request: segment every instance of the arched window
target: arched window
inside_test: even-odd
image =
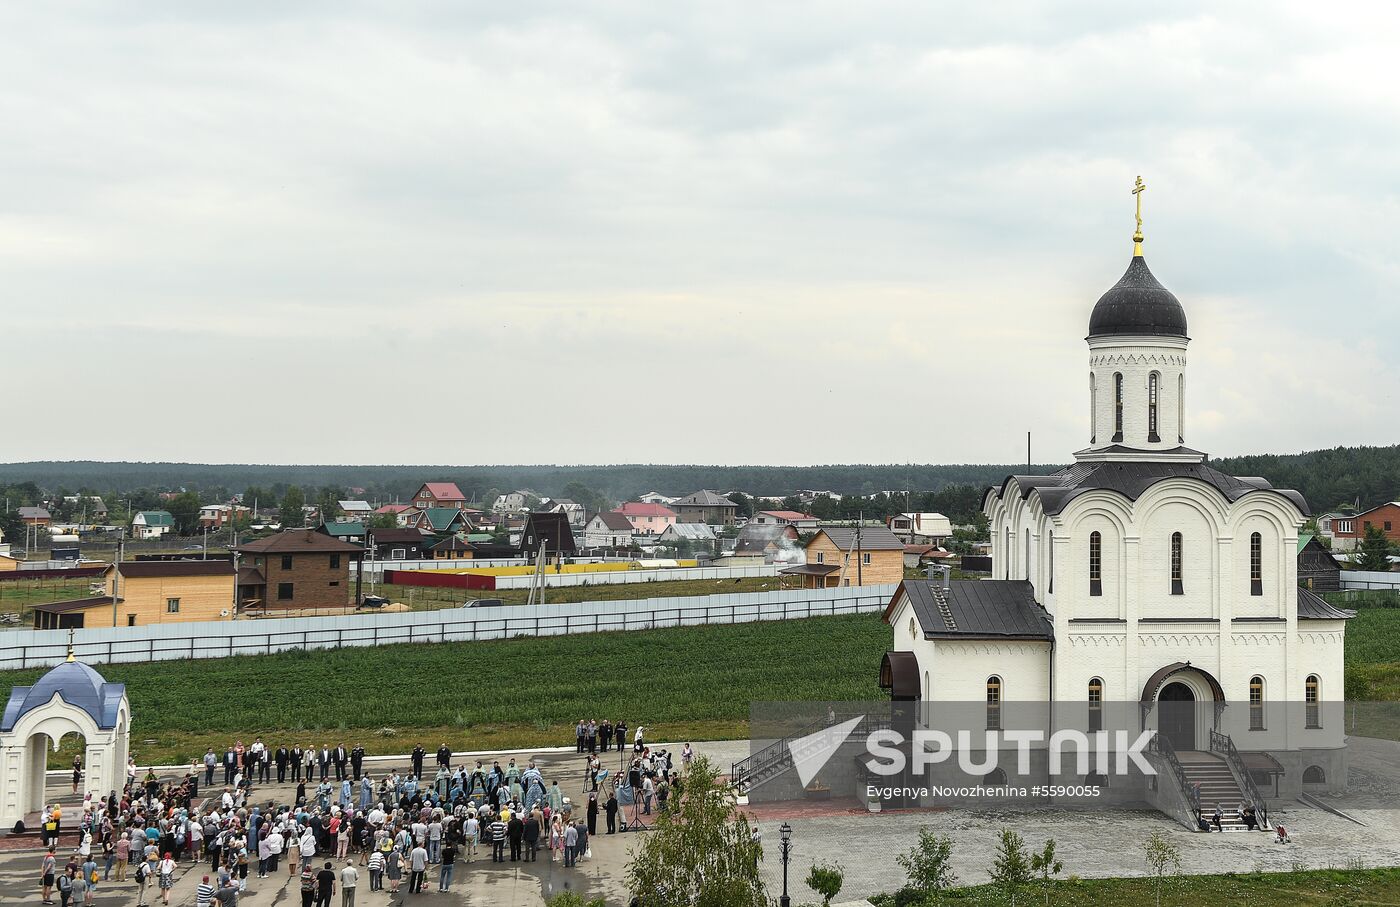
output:
[[[1054,542],[1053,529],[1047,534],[1049,535],[1047,557],[1047,592],[1052,595],[1054,591]]]
[[[1170,567],[1171,595],[1183,595],[1182,570],[1182,533],[1174,532],[1171,537],[1170,544]]]
[[[1303,784],[1323,784],[1326,780],[1324,768],[1316,765],[1306,767],[1302,777]]]
[[[911,638],[916,638],[917,635],[915,619],[911,617],[908,623],[908,631]]]
[[[1119,373],[1114,373],[1114,429],[1113,442],[1121,442],[1123,438],[1123,375]]]
[[[1178,374],[1178,392],[1177,396],[1178,410],[1178,443],[1184,443],[1184,374]]]
[[[1258,596],[1263,595],[1262,582],[1262,537],[1260,532],[1253,532],[1250,537],[1250,573],[1251,595]]]
[[[926,703],[931,700],[931,681],[929,671],[924,671],[924,699]]]
[[[1087,729],[1091,732],[1101,731],[1103,727],[1103,681],[1098,678],[1092,678],[1088,685],[1089,724]]]
[[[990,788],[997,787],[1006,786],[1007,780],[1005,770],[998,766],[983,777],[982,786]]]
[[[1027,580],[1031,580],[1031,574],[1030,570],[1031,562],[1031,532],[1029,528],[1025,528],[1025,561],[1023,568]]]
[[[1148,442],[1159,442],[1158,425],[1159,374],[1154,372],[1149,375],[1148,382]]]
[[[1305,683],[1305,715],[1307,728],[1322,728],[1320,712],[1320,679],[1317,674],[1307,676]]]
[[[1001,730],[1001,724],[1002,684],[1001,679],[994,675],[987,680],[986,687],[986,726],[988,730]]]
[[[1249,719],[1251,731],[1265,729],[1264,710],[1264,679],[1257,675],[1250,678],[1249,686]]]
[[[1094,596],[1102,596],[1101,570],[1102,566],[1101,536],[1100,532],[1092,531],[1089,538],[1089,595]]]
[[[1009,527],[1004,527],[1003,555],[1005,562],[1005,574],[1004,578],[1010,580],[1010,554],[1011,556]]]
[[[1096,377],[1092,372],[1089,377],[1091,408],[1091,445],[1096,443],[1097,425],[1096,386]]]

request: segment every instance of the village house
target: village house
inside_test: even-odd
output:
[[[17,511],[24,526],[48,527],[52,521],[51,513],[43,507],[31,506],[20,506]]]
[[[565,514],[572,528],[577,529],[583,528],[588,521],[586,509],[580,504],[570,499],[548,499],[538,508],[540,512],[559,513]]]
[[[781,573],[803,577],[804,588],[827,588],[841,586],[860,586],[901,582],[904,574],[904,544],[888,528],[881,526],[858,527],[823,527],[805,545],[806,564],[785,569]]]
[[[230,560],[124,561],[108,567],[102,576],[106,587],[102,595],[32,606],[34,629],[59,629],[148,625],[178,622],[220,620],[229,616],[235,600],[235,571]]]
[[[640,535],[660,535],[677,522],[677,513],[668,507],[660,504],[640,502],[626,502],[614,511],[628,519],[634,533]]]
[[[702,523],[672,523],[657,539],[663,545],[673,546],[687,543],[698,553],[714,554],[717,537],[712,527]]]
[[[1354,549],[1365,536],[1367,528],[1378,527],[1392,544],[1400,542],[1400,502],[1389,502],[1365,511],[1345,516],[1339,515],[1331,522],[1334,548],[1345,551]]]
[[[677,497],[662,494],[658,492],[653,491],[638,496],[637,500],[644,503],[668,505],[675,501]]]
[[[617,512],[600,512],[587,522],[583,535],[583,547],[588,548],[611,548],[628,546],[632,543],[633,524],[624,514]]]
[[[444,508],[462,510],[467,509],[468,501],[456,484],[451,482],[428,482],[423,484],[413,497],[412,507],[421,510],[432,508]]]
[[[1298,582],[1301,587],[1317,592],[1330,592],[1339,591],[1341,587],[1341,567],[1330,551],[1320,540],[1310,533],[1300,533],[1298,540],[1298,555],[1297,560]]]
[[[416,560],[430,557],[426,549],[433,541],[433,537],[425,535],[418,529],[396,527],[394,528],[370,528],[366,529],[367,539],[367,558],[377,560]]]
[[[214,531],[235,523],[239,518],[251,515],[251,508],[245,506],[232,504],[212,504],[201,507],[199,514],[199,528]]]
[[[291,529],[245,544],[239,549],[238,598],[240,607],[274,609],[346,608],[350,603],[349,564],[363,555],[363,547],[311,529]]]
[[[355,520],[339,520],[323,521],[318,526],[316,531],[321,532],[335,538],[345,541],[363,545],[366,538],[366,528],[362,522]]]
[[[709,490],[701,490],[678,499],[669,506],[676,514],[676,520],[680,522],[727,526],[734,525],[737,513],[737,505],[725,497]]]
[[[454,534],[428,545],[426,552],[430,558],[441,560],[452,560],[473,559],[475,547],[468,541]]]
[[[414,510],[404,516],[404,527],[432,533],[438,536],[459,532],[470,533],[473,528],[466,511],[449,508],[431,508],[423,510]]]
[[[818,520],[815,516],[797,511],[773,510],[757,511],[750,520],[748,524],[767,525],[792,526],[801,531],[811,530],[817,528]]]
[[[407,514],[414,509],[411,504],[394,503],[381,505],[372,512],[376,515],[391,515],[395,517],[397,523],[401,528],[405,523]]]
[[[338,500],[337,504],[343,514],[352,519],[366,520],[376,511],[368,502],[361,500]]]
[[[524,512],[532,500],[536,500],[541,497],[526,489],[500,494],[492,504],[491,511],[500,514],[518,514]]]
[[[756,558],[757,564],[788,563],[799,563],[802,559],[802,547],[798,544],[799,533],[793,525],[759,524],[749,523],[741,529],[734,548],[728,559]]]
[[[887,524],[891,531],[906,544],[924,544],[941,545],[952,536],[953,528],[949,519],[942,514],[933,512],[901,513],[888,518]]]
[[[530,558],[538,557],[542,547],[547,559],[562,557],[571,557],[577,554],[577,546],[569,523],[565,515],[552,513],[532,513],[527,516],[521,534],[519,546],[523,555]]]
[[[132,537],[136,539],[152,539],[159,538],[174,532],[174,518],[169,512],[161,510],[154,511],[141,511],[134,515],[131,523]]]

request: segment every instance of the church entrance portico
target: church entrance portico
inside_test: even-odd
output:
[[[1154,673],[1144,686],[1141,698],[1144,729],[1155,728],[1162,739],[1177,753],[1208,749],[1209,732],[1219,729],[1220,715],[1226,704],[1223,689],[1216,678],[1208,672],[1187,662],[1179,662],[1165,666]]]

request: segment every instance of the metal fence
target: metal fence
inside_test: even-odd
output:
[[[1400,573],[1369,571],[1357,571],[1345,570],[1340,573],[1341,588],[1345,590],[1400,590]]]
[[[194,623],[77,630],[73,642],[78,659],[90,664],[160,661],[407,643],[467,642],[524,636],[535,637],[672,627],[741,623],[880,611],[887,603],[897,584],[866,587],[716,595],[548,605],[449,609],[418,613]],[[0,669],[52,666],[67,657],[68,631],[14,631],[3,636]]]

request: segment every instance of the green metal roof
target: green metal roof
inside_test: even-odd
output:
[[[142,511],[137,514],[143,518],[145,525],[150,526],[169,526],[173,527],[174,523],[173,515],[166,511],[158,510],[156,511]]]
[[[327,534],[338,538],[350,536],[363,536],[366,531],[362,521],[326,521],[323,526]]]
[[[432,531],[445,531],[451,528],[455,521],[467,522],[463,511],[453,508],[429,508],[424,511]]]
[[[467,541],[474,543],[488,543],[492,541],[493,537],[492,533],[469,533],[467,536]]]
[[[1301,553],[1307,545],[1314,537],[1314,535],[1310,533],[1300,533],[1298,538],[1297,553]]]

